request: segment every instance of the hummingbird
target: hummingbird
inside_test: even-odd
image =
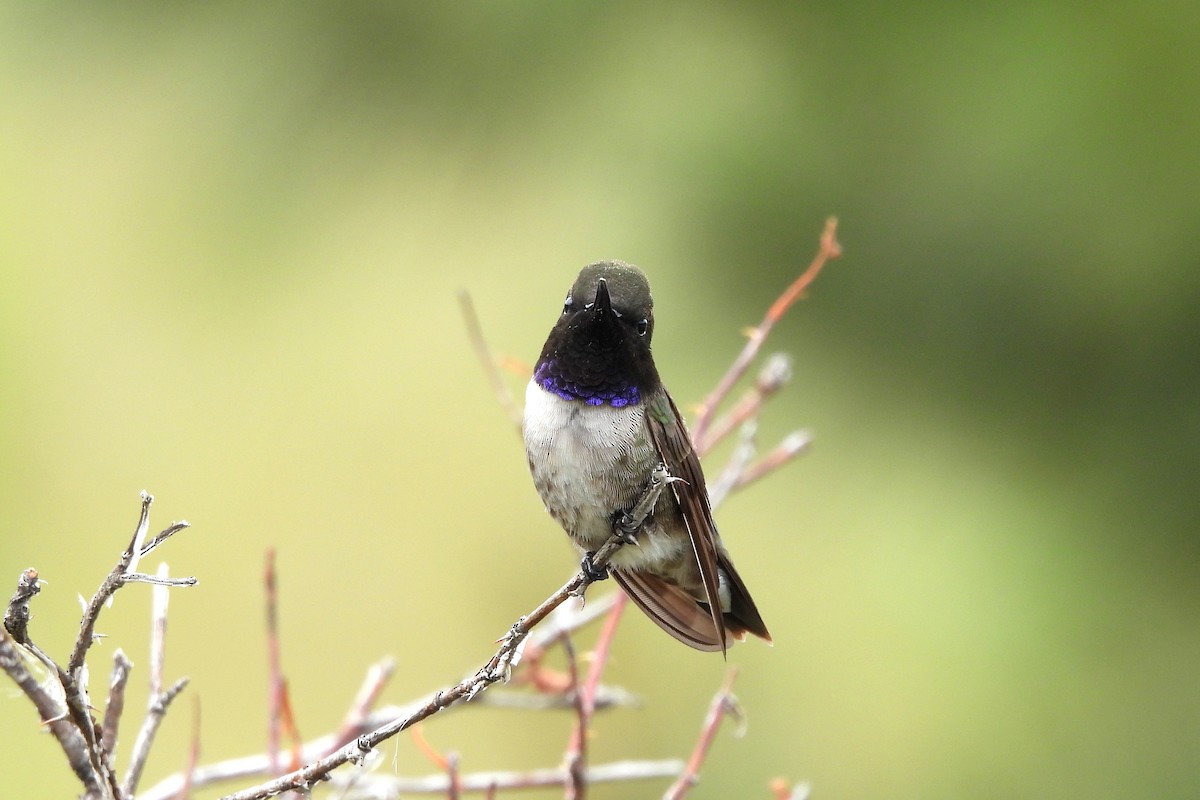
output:
[[[699,651],[724,651],[749,632],[770,642],[770,634],[717,532],[700,462],[681,414],[660,379],[650,348],[655,323],[649,281],[638,267],[619,261],[602,261],[584,267],[567,293],[561,313],[544,345],[527,389],[522,428],[528,462],[537,491],[547,510],[583,555],[581,566],[595,580],[610,574],[640,609],[670,635]],[[627,533],[631,543],[617,550],[605,569],[595,569],[590,558],[614,533],[615,527],[647,491],[653,470],[663,464],[672,478],[638,530]]]

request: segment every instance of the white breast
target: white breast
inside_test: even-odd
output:
[[[611,535],[610,519],[613,512],[631,507],[657,459],[643,423],[644,405],[639,404],[618,408],[588,405],[582,401],[564,399],[546,391],[531,380],[527,388],[523,430],[527,454],[535,483],[547,509],[581,547],[595,550]]]

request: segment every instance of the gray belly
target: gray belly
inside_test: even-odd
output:
[[[643,419],[644,406],[640,404],[618,408],[607,406],[589,406],[581,401],[566,400],[547,392],[531,380],[527,390],[523,429],[527,455],[535,485],[547,509],[578,545],[588,550],[598,548],[611,534],[611,517],[616,511],[631,508],[659,458],[649,440]]]
[[[630,509],[639,498],[660,458],[648,437],[642,404],[620,408],[588,405],[551,395],[531,380],[527,388],[523,432],[528,460],[534,483],[545,507],[582,551],[596,551],[611,535],[613,514]],[[702,599],[704,595],[690,539],[671,490],[664,491],[638,537],[638,545],[619,548],[610,563],[617,567],[648,570],[673,582]]]

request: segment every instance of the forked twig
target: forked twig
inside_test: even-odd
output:
[[[527,615],[514,623],[498,650],[475,674],[452,687],[435,693],[408,716],[396,719],[365,734],[333,753],[276,779],[227,796],[222,800],[261,800],[289,790],[310,788],[334,769],[348,762],[360,763],[380,743],[419,722],[463,700],[468,700],[495,683],[507,679],[510,670],[520,659],[521,647],[530,630],[570,597],[580,594],[593,581],[581,571]],[[598,568],[606,564],[611,557],[625,542],[619,535],[614,535],[593,555],[592,564]]]
[[[831,217],[827,221],[821,238],[818,252],[809,266],[773,303],[758,326],[750,331],[748,341],[729,369],[699,407],[693,429],[693,439],[707,449],[716,443],[708,434],[716,410],[752,363],[772,328],[815,279],[824,266],[841,255],[841,247],[836,238],[837,219]]]
[[[731,715],[742,721],[743,713],[736,698],[732,693],[732,686],[737,674],[736,668],[731,668],[722,687],[714,697],[694,749],[682,773],[664,795],[664,800],[681,800],[698,783],[700,770],[712,745],[721,722],[725,717]]]

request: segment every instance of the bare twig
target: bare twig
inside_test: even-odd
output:
[[[722,687],[714,697],[700,734],[692,753],[681,775],[663,796],[665,800],[680,800],[698,783],[700,770],[714,740],[722,719],[729,714],[742,721],[743,714],[736,698],[732,693],[732,685],[737,673],[736,668],[731,668]]]
[[[566,710],[575,708],[573,695],[568,691],[540,691],[532,692],[510,691],[495,688],[478,696],[472,701],[472,705],[485,706],[501,709],[532,711]],[[643,706],[642,698],[620,686],[610,686],[602,684],[597,686],[593,701],[593,711],[600,712],[615,708],[639,708]],[[528,661],[528,646],[521,665]],[[569,678],[563,685],[569,687]]]
[[[787,436],[771,451],[761,459],[743,470],[731,488],[735,490],[743,488],[773,472],[794,458],[807,450],[811,444],[811,435],[806,431],[796,431]]]
[[[119,723],[124,708],[125,690],[133,664],[120,648],[113,653],[113,668],[106,705],[101,738],[105,751],[110,754],[115,753]]]
[[[175,697],[185,688],[188,682],[188,678],[181,678],[169,687],[161,694],[153,697],[145,718],[137,736],[129,765],[122,786],[124,796],[135,795],[139,783],[155,737],[162,720]]]
[[[151,607],[150,674],[150,693],[153,698],[162,694],[164,684],[167,622],[170,591],[163,585],[156,585],[152,590]],[[158,577],[165,579],[168,574],[167,564],[161,563],[157,572]]]
[[[519,432],[522,427],[522,412],[518,407],[508,386],[500,374],[493,356],[483,334],[479,320],[469,293],[465,290],[461,290],[458,295],[469,338],[479,360],[482,365],[488,380],[501,407]]]
[[[774,353],[767,358],[766,362],[756,377],[754,385],[730,411],[715,421],[705,439],[694,442],[697,453],[702,457],[740,425],[757,417],[766,401],[782,389],[791,378],[791,358],[782,353]]]
[[[567,778],[565,782],[565,799],[570,800],[582,800],[586,795],[587,740],[590,716],[584,691],[579,679],[579,672],[575,650],[569,635],[564,635],[561,641],[566,656],[570,681],[570,692],[577,719],[574,730],[570,738],[564,760]]]
[[[194,586],[198,584],[198,579],[192,576],[180,578],[163,577],[141,573],[126,573],[118,577],[119,585],[130,583],[144,583],[159,587],[181,587]]]
[[[491,659],[471,677],[448,689],[437,692],[412,713],[381,726],[327,756],[269,782],[226,796],[225,800],[261,800],[293,789],[308,790],[317,780],[324,780],[332,770],[349,761],[358,764],[381,742],[462,700],[469,700],[495,683],[508,680],[512,668],[520,661],[523,645],[531,630],[571,596],[580,596],[593,581],[583,570],[526,616],[514,623]],[[602,568],[625,542],[624,534],[617,532],[592,555],[593,568]],[[642,525],[651,509],[639,501],[624,523],[634,529]],[[655,473],[663,473],[647,487],[646,494],[660,492],[670,477],[661,466]]]
[[[43,690],[37,695],[27,693],[41,712],[49,711],[53,714],[45,718],[66,752],[71,765],[83,782],[89,797],[121,797],[122,791],[112,767],[111,748],[115,743],[116,728],[123,702],[123,690],[128,668],[117,661],[104,726],[98,725],[92,714],[92,706],[87,694],[86,656],[96,637],[95,627],[101,609],[110,602],[116,590],[127,583],[138,581],[169,584],[185,583],[166,578],[143,575],[132,571],[138,559],[167,537],[162,535],[149,545],[144,545],[149,522],[149,507],[154,498],[142,491],[139,520],[132,539],[115,566],[85,607],[78,634],[65,669],[34,644],[28,633],[28,602],[38,589],[36,569],[26,571],[6,612],[6,628],[16,631],[16,638],[56,676],[63,693],[61,701]],[[23,680],[18,673],[11,673],[20,686]],[[83,750],[78,750],[81,738]]]
[[[164,562],[158,566],[152,592],[149,684],[150,690],[147,712],[137,736],[122,787],[123,796],[135,795],[157,732],[168,709],[176,697],[187,685],[189,679],[181,678],[167,688],[165,681],[166,638],[169,603],[169,587],[178,584],[168,577],[169,570]],[[145,514],[152,499],[148,494],[143,493],[143,514]],[[154,538],[160,542],[169,537],[161,535]],[[149,552],[154,547],[147,547],[144,552]],[[180,522],[171,527],[179,529]]]
[[[96,622],[103,604],[122,584],[121,579],[140,552],[149,520],[149,509],[154,497],[144,490],[141,494],[141,514],[132,539],[113,569],[87,605],[81,622],[80,631],[68,662],[67,671],[74,676],[82,666],[88,650],[94,641],[94,631]]]
[[[458,800],[461,796],[461,786],[459,768],[459,763],[460,759],[458,753],[452,752],[447,754],[446,759],[446,770],[448,782],[447,796],[449,800]]]
[[[396,664],[394,659],[386,658],[373,665],[369,670],[356,696],[342,723],[338,736],[343,743],[358,735],[383,689],[394,672]]]
[[[563,786],[569,779],[565,767],[517,772],[493,772],[464,774],[459,776],[459,789],[461,793],[494,793],[500,790],[517,790]],[[367,800],[371,798],[394,797],[415,794],[447,794],[450,785],[445,772],[421,778],[411,778],[383,775],[355,775],[356,785],[354,790],[346,795],[345,800]],[[680,759],[655,761],[622,761],[593,766],[587,769],[584,778],[588,786],[605,783],[672,778],[678,776],[684,765]]]
[[[359,763],[381,742],[462,700],[468,700],[493,684],[507,679],[510,670],[520,659],[521,647],[531,629],[570,597],[580,593],[593,581],[581,571],[526,616],[514,623],[498,650],[475,674],[452,687],[435,693],[411,714],[395,720],[359,737],[355,741],[327,756],[272,781],[226,796],[225,800],[261,800],[289,790],[309,788],[339,766],[350,761]],[[618,535],[613,535],[594,555],[592,561],[597,568],[604,566],[625,541]]]
[[[721,505],[728,496],[737,486],[738,482],[757,453],[756,435],[758,426],[757,418],[747,420],[742,426],[738,441],[727,463],[715,479],[709,482],[708,486],[710,502],[713,509]]]
[[[826,223],[820,242],[818,253],[805,271],[776,299],[758,326],[750,331],[749,339],[741,352],[716,387],[705,399],[698,411],[693,429],[693,440],[701,443],[709,441],[708,431],[716,410],[749,367],[775,324],[802,294],[817,276],[826,263],[841,256],[841,248],[836,239],[837,220],[831,217]]]
[[[166,540],[175,534],[189,528],[191,524],[186,521],[179,521],[173,523],[154,537],[149,541],[143,544],[139,551],[139,556],[145,556],[154,550]]]
[[[89,743],[71,719],[62,700],[52,694],[27,668],[24,658],[15,641],[6,630],[0,630],[0,666],[35,706],[42,724],[51,731],[67,758],[69,764],[83,785],[86,797],[106,797],[106,787],[92,761]]]
[[[188,800],[191,794],[192,780],[199,761],[200,753],[201,719],[201,712],[200,699],[198,695],[193,695],[193,722],[192,737],[186,766],[184,770],[184,783],[177,796],[178,800]]]

